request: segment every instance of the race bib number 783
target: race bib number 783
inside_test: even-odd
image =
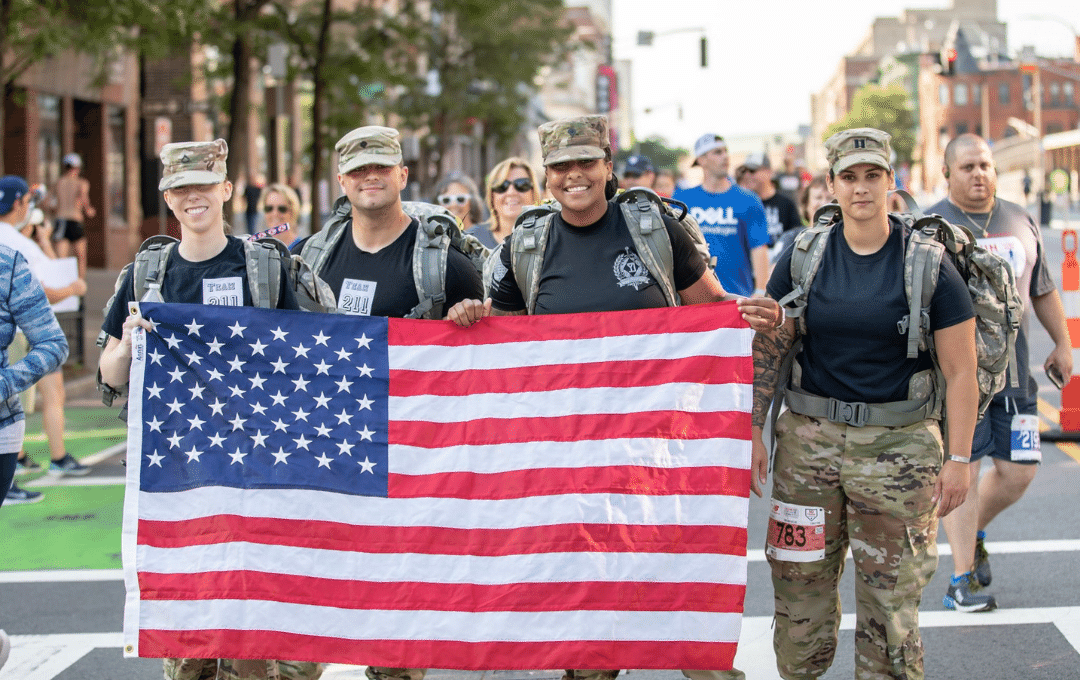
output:
[[[801,562],[810,562],[823,559],[825,555],[825,515],[824,508],[791,504],[772,499],[766,549],[767,555],[780,561]]]

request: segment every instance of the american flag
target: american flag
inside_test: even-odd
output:
[[[750,473],[751,335],[733,303],[624,312],[487,319],[467,330],[451,323],[196,305],[142,303],[142,312],[156,328],[137,335],[130,382],[128,468],[123,540],[126,587],[125,654],[144,657],[275,658],[398,667],[497,670],[585,668],[729,669],[739,637],[746,576],[746,530]]]

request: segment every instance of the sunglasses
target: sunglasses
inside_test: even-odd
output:
[[[290,212],[290,207],[286,205],[264,205],[264,212],[268,214],[274,212],[275,208],[278,213],[283,214]]]
[[[533,190],[533,184],[531,180],[527,178],[520,178],[513,180],[504,180],[501,184],[491,187],[491,192],[501,194],[507,192],[511,186],[519,193],[525,193]]]
[[[470,200],[470,196],[466,194],[452,194],[450,195],[442,195],[438,196],[438,201],[441,205],[448,206],[453,204],[464,205]]]

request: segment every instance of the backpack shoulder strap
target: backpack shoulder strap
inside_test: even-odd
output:
[[[271,309],[277,309],[280,295],[282,264],[283,258],[291,256],[284,244],[272,237],[252,241],[244,241],[246,270],[248,282],[254,306]]]
[[[796,236],[790,264],[792,290],[777,302],[785,308],[785,313],[794,319],[799,333],[805,335],[806,327],[805,313],[810,288],[820,266],[828,239],[840,214],[839,207],[834,204],[828,204],[817,211],[814,225],[802,231]]]
[[[528,315],[533,313],[538,292],[540,275],[543,265],[547,242],[554,217],[558,209],[557,204],[527,208],[519,216],[510,238],[511,244],[511,259],[512,273],[525,301]]]
[[[674,282],[674,263],[672,245],[663,220],[662,201],[652,190],[642,187],[636,187],[616,195],[615,201],[622,213],[638,255],[663,291],[668,306],[678,306],[678,298]]]
[[[342,196],[335,203],[330,217],[323,226],[321,230],[313,234],[304,241],[300,254],[315,273],[321,272],[330,254],[342,236],[351,215],[351,205],[346,196]]]
[[[159,302],[165,301],[161,295],[161,288],[168,259],[179,240],[171,237],[159,235],[150,238],[144,241],[136,255],[134,266],[133,284],[134,288],[134,298],[139,301],[145,300]]]
[[[413,254],[413,277],[419,302],[404,318],[417,318],[440,319],[444,317],[446,297],[445,285],[448,253],[455,232],[459,232],[456,217],[443,207],[417,202],[403,202],[402,207],[406,214],[419,222]]]
[[[946,247],[938,240],[936,233],[940,225],[926,223],[928,218],[923,218],[913,225],[905,251],[904,276],[904,287],[909,306],[909,314],[898,322],[898,329],[901,334],[907,333],[907,358],[916,358],[920,349],[927,350],[933,341],[929,330],[929,308],[936,288],[941,261]]]

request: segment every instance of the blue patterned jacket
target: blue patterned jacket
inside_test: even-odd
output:
[[[30,271],[27,261],[22,254],[6,246],[0,245],[0,349],[0,428],[25,418],[18,395],[47,374],[59,368],[68,356],[68,343],[50,307],[42,286]],[[13,366],[9,365],[8,350],[17,329],[21,330],[30,344],[28,355]]]

